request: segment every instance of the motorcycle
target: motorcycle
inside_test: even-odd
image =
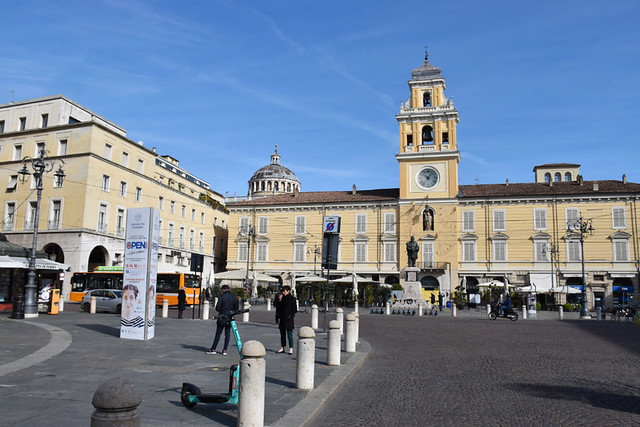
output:
[[[488,318],[491,320],[495,320],[499,317],[503,318],[507,318],[513,321],[518,321],[518,313],[511,308],[506,308],[502,310],[502,314],[500,314],[500,305],[499,303],[494,306],[492,306],[491,310],[488,314]]]

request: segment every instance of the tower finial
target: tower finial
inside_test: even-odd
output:
[[[275,144],[275,153],[277,153],[277,144]]]
[[[426,44],[425,46],[425,63],[429,62],[428,61],[428,52]]]

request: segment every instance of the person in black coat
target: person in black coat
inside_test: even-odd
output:
[[[221,287],[222,293],[219,298],[215,308],[218,313],[216,325],[216,332],[214,340],[210,350],[205,353],[210,354],[217,354],[216,348],[220,339],[223,328],[225,332],[225,338],[222,355],[227,355],[227,350],[230,339],[231,325],[231,316],[228,314],[239,309],[238,298],[230,292],[228,284]]]
[[[294,318],[297,311],[296,299],[291,294],[291,290],[290,286],[283,286],[282,290],[283,295],[279,305],[279,325],[281,340],[281,349],[276,353],[285,353],[286,339],[288,336],[289,346],[289,354],[293,354],[293,340]]]
[[[186,307],[186,294],[184,286],[179,289],[178,296],[178,318],[182,320],[183,313]]]

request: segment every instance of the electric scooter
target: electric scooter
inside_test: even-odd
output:
[[[181,393],[181,401],[185,407],[190,408],[195,407],[197,403],[210,403],[237,404],[238,400],[238,390],[240,369],[238,364],[233,364],[230,369],[229,380],[229,391],[225,394],[219,394],[203,393],[196,385],[189,383],[183,383]],[[242,342],[233,316],[250,311],[247,309],[239,309],[231,312],[227,315],[216,316],[215,319],[226,317],[230,317],[230,322],[235,342],[241,359],[242,359]]]

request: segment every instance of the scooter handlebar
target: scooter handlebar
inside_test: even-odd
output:
[[[216,319],[224,317],[232,317],[239,314],[245,313],[250,311],[250,309],[246,308],[248,309],[241,309],[232,311],[226,314],[221,314],[217,316],[214,316],[214,319]]]

